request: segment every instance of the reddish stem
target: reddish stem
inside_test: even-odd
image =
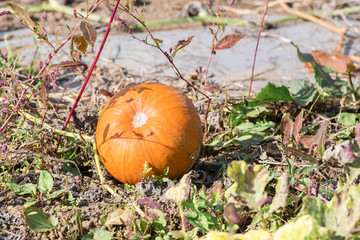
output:
[[[56,49],[55,49],[53,54],[52,57],[50,57],[39,72],[33,79],[29,84],[22,92],[16,105],[15,106],[14,110],[12,112],[9,117],[8,117],[0,128],[0,134],[1,134],[3,130],[8,123],[9,121],[15,113],[19,110],[19,106],[21,102],[21,101],[25,94],[32,85],[34,83],[35,79],[42,75],[45,69],[50,63],[50,62],[55,55],[72,37],[76,32],[80,26],[79,24],[68,37],[65,41],[63,41],[61,45]],[[101,0],[95,5],[89,13],[88,16],[94,11],[96,7],[100,5],[104,0]],[[86,17],[83,19],[85,20],[88,18]]]
[[[93,70],[99,58],[104,46],[108,36],[111,28],[111,24],[113,20],[119,4],[120,0],[117,0],[116,6],[114,8],[112,15],[108,24],[108,26],[99,50],[95,58],[89,71],[85,80],[79,93],[71,110],[68,116],[64,125],[63,126],[62,130],[65,130],[66,127],[80,99],[91,76]],[[61,134],[58,139],[58,144],[56,150],[59,146],[61,141],[61,136],[62,138]]]
[[[253,62],[252,69],[250,85],[249,89],[248,100],[250,99],[251,92],[253,79],[255,66],[256,59],[258,48],[260,38],[263,26],[264,21],[267,14],[268,7],[269,1],[270,0],[267,0],[263,16],[261,20],[260,27],[258,34],[256,46],[255,51]]]

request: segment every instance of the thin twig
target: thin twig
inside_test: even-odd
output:
[[[117,0],[117,2],[112,14],[112,15],[108,24],[107,30],[105,34],[99,50],[94,60],[86,78],[79,93],[71,110],[62,128],[62,130],[65,130],[67,125],[68,124],[73,113],[78,104],[90,78],[96,64],[99,58],[105,44],[111,28],[111,24],[113,20],[119,4],[120,0]],[[58,140],[58,144],[56,148],[56,150],[59,146],[61,141],[61,136],[59,136]],[[105,0],[101,1],[100,2],[100,3],[104,1]]]
[[[250,100],[251,91],[252,87],[252,85],[254,74],[256,58],[258,49],[258,47],[260,39],[263,26],[264,21],[267,14],[268,7],[269,1],[270,0],[267,0],[266,3],[264,12],[263,16],[261,20],[260,27],[258,34],[256,46],[254,56],[252,67],[252,70],[250,84],[249,89],[248,100]]]

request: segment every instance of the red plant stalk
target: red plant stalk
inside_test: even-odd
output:
[[[20,108],[19,106],[25,94],[35,81],[35,79],[42,75],[44,71],[49,64],[52,59],[56,54],[72,37],[76,32],[80,26],[79,24],[68,37],[65,41],[62,42],[60,46],[56,49],[55,49],[53,54],[51,58],[50,56],[42,68],[39,72],[33,79],[29,84],[22,92],[17,103],[14,108],[9,117],[8,117],[0,128],[0,135],[6,126],[11,118]],[[98,6],[105,0],[101,0],[95,5],[89,13],[88,15],[90,15],[95,9]],[[86,20],[87,18],[88,17],[83,18]]]
[[[83,93],[88,82],[91,76],[93,70],[99,58],[104,46],[108,36],[111,28],[111,24],[113,20],[119,4],[120,0],[117,0],[117,2],[114,8],[112,15],[108,24],[108,26],[99,50],[95,58],[89,71],[85,80],[79,93],[71,110],[68,116],[64,125],[63,126],[62,130],[65,130],[68,123],[77,105],[81,98],[82,94]],[[61,134],[58,139],[58,143],[56,149],[56,151],[59,146],[61,141],[61,136],[62,138]]]
[[[256,59],[258,48],[259,43],[262,30],[264,21],[267,14],[268,7],[269,1],[270,0],[267,0],[266,3],[264,12],[263,16],[261,20],[260,27],[258,34],[256,46],[254,56],[252,68],[250,84],[249,88],[248,101],[250,98],[251,92],[253,79],[254,75],[254,72]]]
[[[217,15],[217,20],[218,20],[217,24],[217,28],[215,32],[215,25],[214,21],[212,21],[213,32],[213,36],[211,46],[211,51],[208,60],[207,65],[205,70],[204,79],[204,85],[206,88],[207,84],[207,80],[208,72],[210,65],[211,60],[214,53],[215,40],[218,32],[219,30],[220,25],[219,21],[219,17]],[[209,7],[210,15],[213,16],[212,10],[211,9],[209,5]],[[205,93],[206,95],[206,90]],[[213,17],[211,18],[213,19]]]

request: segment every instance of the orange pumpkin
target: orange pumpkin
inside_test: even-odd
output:
[[[191,101],[183,94],[174,88],[160,83],[141,83],[143,84],[131,85],[126,87],[111,98],[105,106],[98,121],[96,132],[96,143],[101,160],[110,174],[123,183],[134,184],[141,181],[145,161],[151,170],[146,176],[163,174],[164,170],[169,167],[168,177],[172,179],[180,177],[190,169],[199,154],[202,138],[202,128],[199,116]]]

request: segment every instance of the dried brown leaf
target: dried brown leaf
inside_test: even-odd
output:
[[[168,199],[171,199],[180,204],[180,203],[189,199],[191,194],[191,180],[193,172],[191,170],[190,172],[184,175],[181,179],[179,183],[174,186],[170,187],[165,193],[165,197]]]
[[[23,21],[24,22],[28,24],[29,28],[33,29],[37,27],[30,17],[26,11],[22,8],[16,5],[11,3],[7,3],[8,6],[20,17]]]
[[[290,153],[305,160],[307,160],[313,163],[317,162],[316,161],[316,159],[315,159],[310,155],[299,149],[291,148],[292,147],[283,146],[284,149]]]
[[[338,73],[347,73],[349,69],[351,71],[355,69],[355,68],[351,60],[348,56],[343,55],[341,52],[334,50],[331,55],[327,52],[318,50],[311,53],[315,61],[321,65],[325,66]]]
[[[221,50],[228,49],[236,45],[238,41],[244,37],[244,35],[242,34],[231,34],[226,36],[216,43],[215,47],[214,48],[215,52],[217,50]]]
[[[297,139],[300,135],[303,122],[303,110],[301,110],[301,111],[295,119],[294,126],[293,125],[292,136],[295,138],[293,139]]]
[[[310,135],[302,135],[304,136],[300,136],[299,140],[298,138],[298,143],[299,143],[301,148],[303,149],[307,149],[311,147],[310,146],[314,143],[315,143],[315,139],[314,136]]]
[[[92,24],[89,23],[83,20],[80,24],[80,30],[82,31],[83,35],[84,36],[87,43],[90,44],[92,49],[91,50],[93,53],[93,48],[97,37],[97,33],[95,29],[93,28]]]
[[[72,41],[75,45],[77,49],[81,51],[81,52],[85,54],[86,52],[86,48],[87,50],[88,43],[85,38],[84,36],[73,36],[72,39]]]
[[[326,131],[327,130],[328,122],[323,122],[320,127],[319,129],[314,137],[321,156],[324,154],[325,150]]]
[[[39,94],[42,102],[45,107],[47,108],[47,104],[48,94],[47,89],[43,83],[41,86],[40,84],[40,89]]]
[[[195,36],[191,36],[186,40],[182,40],[178,41],[178,43],[177,44],[173,46],[172,55],[173,58],[176,54],[177,53],[181,51],[184,47],[191,43],[191,42],[194,37]]]
[[[102,89],[99,89],[99,90],[102,94],[110,99],[113,95],[114,94],[112,94],[106,90]]]
[[[219,92],[223,91],[223,89],[217,86],[213,85],[206,85],[208,86],[204,86],[203,89],[205,91],[221,91]]]
[[[22,8],[16,5],[11,3],[7,3],[8,6],[19,16],[21,20],[27,24],[30,29],[34,31],[35,34],[37,34],[39,41],[47,45],[53,49],[54,51],[54,47],[47,41],[47,35],[43,33],[43,27],[39,24],[33,21],[30,17],[28,13]]]
[[[284,143],[287,141],[291,140],[293,124],[293,122],[289,115],[286,115],[282,118],[280,126],[280,131],[283,144]]]
[[[158,46],[163,43],[163,40],[155,38],[153,40],[157,46]]]
[[[63,61],[63,62],[56,64],[51,65],[50,68],[50,69],[59,68],[69,68],[73,70],[74,70],[79,67],[84,67],[84,72],[87,68],[87,65],[83,63],[71,61]]]

